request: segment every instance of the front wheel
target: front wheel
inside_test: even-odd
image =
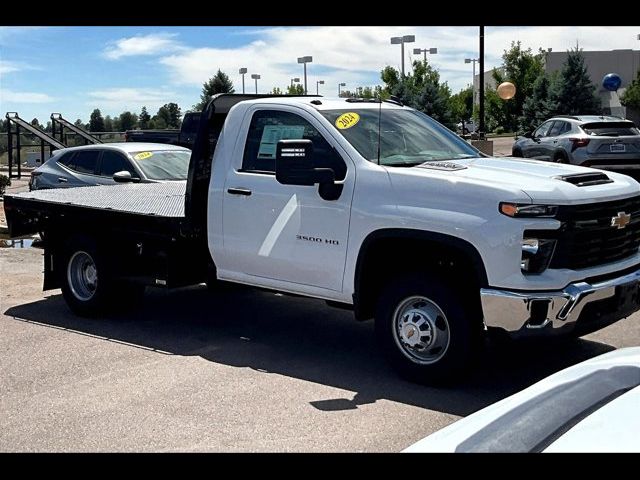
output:
[[[400,374],[407,379],[421,383],[429,383],[453,380],[470,369],[481,332],[481,321],[470,295],[465,295],[446,280],[429,275],[407,275],[389,284],[379,300],[375,322],[378,343],[389,361]]]

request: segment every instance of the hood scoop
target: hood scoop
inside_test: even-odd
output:
[[[417,166],[418,168],[433,169],[437,170],[454,171],[466,169],[467,167],[459,164],[448,162],[439,162],[429,161],[424,163]]]
[[[606,174],[599,172],[594,173],[576,174],[553,177],[559,180],[567,182],[577,186],[577,187],[581,187],[612,183],[614,182]]]

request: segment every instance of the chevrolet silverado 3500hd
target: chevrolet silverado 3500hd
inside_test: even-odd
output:
[[[468,368],[482,336],[495,329],[516,338],[588,333],[626,317],[640,308],[640,187],[636,181],[624,175],[570,165],[485,156],[430,117],[395,101],[222,94],[213,98],[201,116],[186,183],[116,185],[40,191],[5,196],[5,208],[12,237],[44,232],[45,289],[61,288],[68,306],[79,315],[94,315],[150,285],[170,287],[206,282],[228,281],[327,300],[331,304],[353,309],[356,320],[375,318],[376,333],[383,351],[400,373],[418,382],[448,379]],[[153,152],[139,152],[142,159]]]

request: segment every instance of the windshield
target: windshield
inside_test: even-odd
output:
[[[397,167],[418,165],[428,161],[440,161],[476,157],[480,156],[479,152],[459,137],[426,115],[415,110],[387,109],[383,108],[381,113],[380,132],[380,165]],[[379,109],[354,109],[320,111],[364,158],[375,163],[378,163],[378,123]]]
[[[140,168],[147,178],[155,180],[183,180],[187,179],[188,170],[191,153],[190,151],[183,151],[169,150],[167,151],[151,151],[131,152],[131,156]]]

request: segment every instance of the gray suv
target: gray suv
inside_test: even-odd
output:
[[[556,116],[546,121],[535,130],[517,139],[512,148],[512,156],[517,157],[524,157],[616,171],[629,174],[640,173],[640,132],[633,122],[610,116]]]

